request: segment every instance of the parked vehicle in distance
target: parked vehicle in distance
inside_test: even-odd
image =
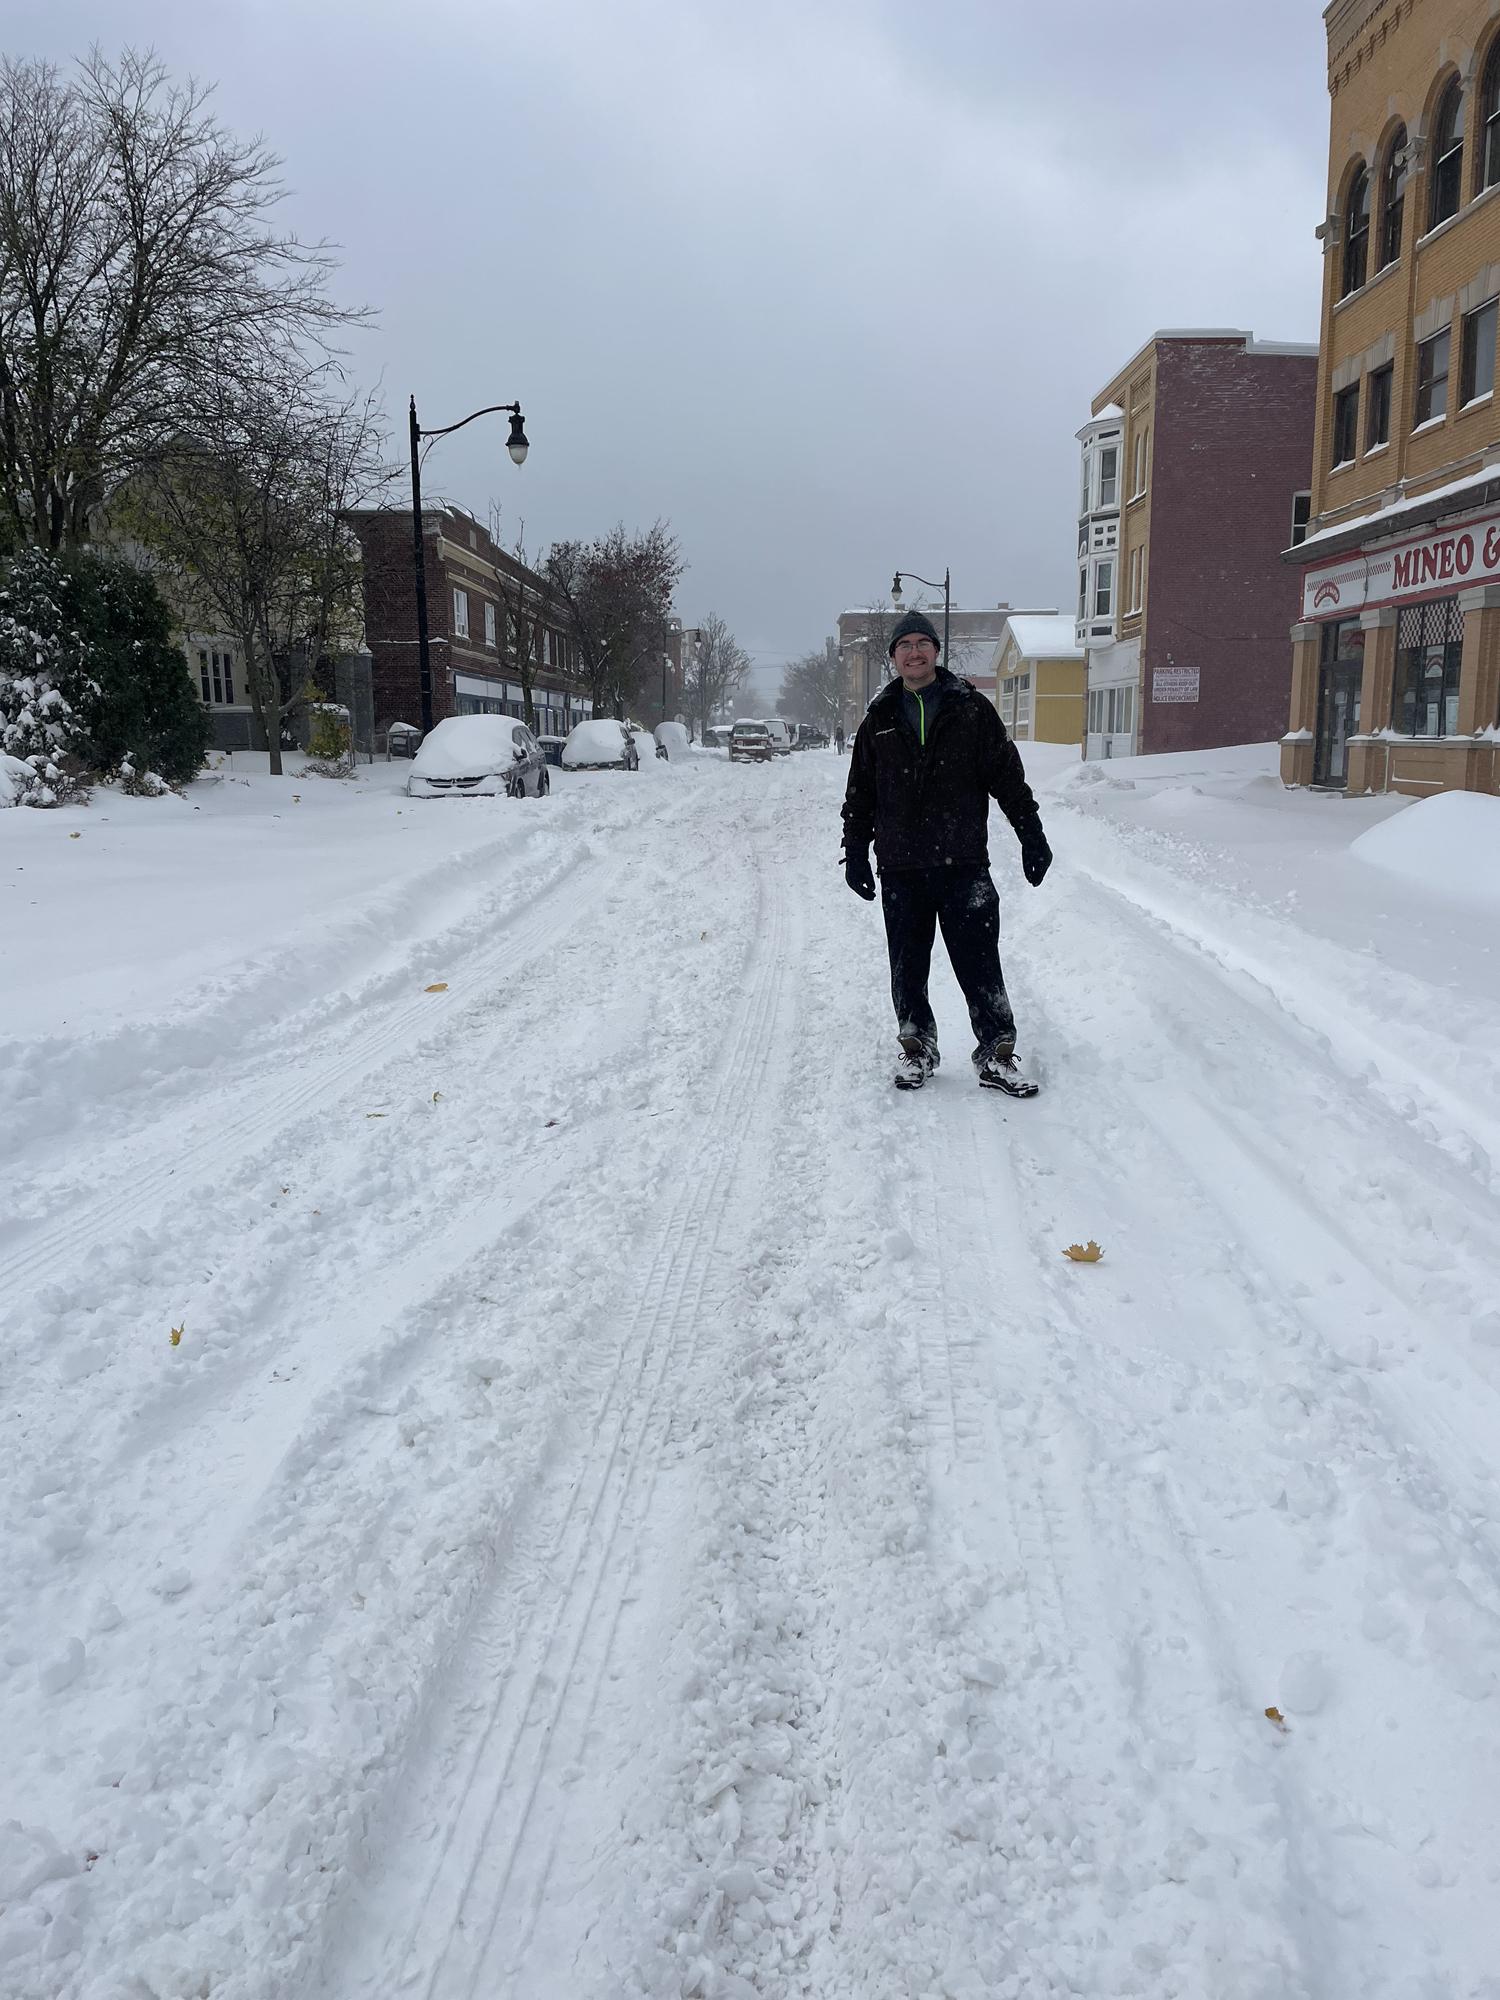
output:
[[[596,718],[578,723],[566,739],[562,755],[563,768],[580,770],[617,768],[632,771],[639,770],[640,755],[635,738],[626,724],[616,719]]]
[[[691,747],[691,740],[685,725],[674,720],[665,720],[657,725],[655,732],[658,754],[671,760],[686,757]]]
[[[768,718],[765,725],[770,733],[774,755],[790,755],[793,745],[793,730],[795,726],[780,718]]]
[[[829,739],[826,733],[814,725],[803,723],[796,726],[796,735],[794,747],[798,749],[827,748]]]
[[[416,753],[405,789],[409,797],[490,796],[501,794],[514,798],[545,795],[550,788],[550,774],[540,745],[524,724],[508,716],[483,714],[445,717],[424,737]]]
[[[705,748],[729,751],[732,734],[732,725],[714,725],[706,729],[703,740]]]
[[[756,761],[769,762],[776,754],[771,734],[766,721],[743,719],[734,723],[730,739],[729,752],[730,761]]]
[[[539,736],[538,740],[547,763],[553,767],[561,766],[562,754],[567,738],[560,735],[548,734]]]

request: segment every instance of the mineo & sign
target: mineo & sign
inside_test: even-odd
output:
[[[1435,586],[1500,579],[1500,516],[1360,556],[1354,556],[1307,571],[1304,580],[1303,616],[1313,618],[1386,604],[1431,590]]]

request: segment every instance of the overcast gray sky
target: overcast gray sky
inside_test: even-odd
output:
[[[1316,339],[1327,125],[1323,28],[1317,0],[1261,0],[1251,11],[1195,0],[1036,5],[994,0],[532,0],[54,0],[4,36],[9,51],[65,59],[90,44],[154,46],[173,69],[217,81],[219,117],[283,153],[296,227],[342,245],[341,294],[380,313],[354,354],[361,379],[381,379],[396,434],[411,390],[432,426],[492,401],[521,399],[534,448],[520,472],[505,458],[503,421],[484,422],[433,449],[426,484],[484,515],[494,497],[531,545],[669,518],[688,562],[679,605],[689,623],[716,609],[765,665],[818,645],[843,607],[885,591],[895,565],[953,577],[957,603],[1070,603],[1078,428],[1096,391],[1156,326],[1242,325],[1269,339]]]

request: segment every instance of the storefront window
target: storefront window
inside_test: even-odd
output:
[[[1433,737],[1456,734],[1464,617],[1455,599],[1446,599],[1405,607],[1400,613],[1392,726],[1404,735]]]

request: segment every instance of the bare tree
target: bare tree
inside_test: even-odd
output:
[[[252,384],[227,377],[160,459],[156,471],[133,492],[120,518],[168,575],[187,619],[234,636],[242,652],[253,713],[267,741],[272,774],[281,774],[282,721],[337,638],[358,632],[362,596],[359,548],[345,518],[394,475],[381,457],[382,425],[372,398],[338,397],[326,371],[281,362]]]
[[[841,716],[844,670],[836,641],[828,638],[821,649],[811,652],[789,665],[785,671],[778,697],[779,711],[794,719],[814,725],[831,733]]]
[[[513,575],[501,561],[495,563],[496,587],[505,621],[501,652],[511,657],[521,688],[525,724],[532,730],[536,729],[534,694],[536,672],[544,656],[544,633],[552,622],[549,604],[536,586],[526,583],[526,573],[536,575],[529,562],[525,546],[525,523],[520,521],[511,558],[522,574]],[[498,553],[505,553],[501,541],[501,509],[492,501],[490,511],[490,535]]]
[[[658,520],[649,531],[628,536],[622,524],[589,545],[574,541],[553,544],[543,571],[570,611],[580,661],[575,677],[591,698],[594,713],[626,716],[641,691],[647,671],[657,671],[667,644],[672,601],[684,568],[678,546],[667,525]]]
[[[268,215],[283,196],[278,159],[258,140],[242,142],[227,134],[205,108],[210,90],[194,81],[174,84],[155,55],[127,52],[113,63],[96,49],[66,78],[46,62],[0,58],[0,523],[9,539],[56,548],[88,539],[93,514],[116,486],[151,465],[171,444],[187,415],[226,373],[253,383],[271,351],[320,340],[363,316],[339,308],[326,296],[330,251],[269,227]]]
[[[700,741],[713,721],[727,710],[751,668],[751,660],[718,614],[710,612],[698,629],[697,643],[684,663],[684,693],[689,712],[698,720]]]

